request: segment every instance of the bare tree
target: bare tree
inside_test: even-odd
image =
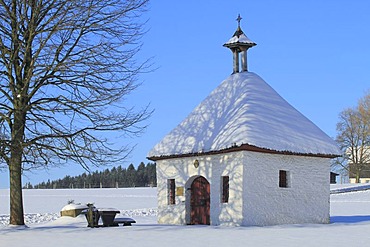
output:
[[[0,0],[0,162],[8,167],[10,176],[10,225],[24,225],[21,176],[22,170],[69,162],[76,162],[87,168],[92,165],[107,164],[122,158],[128,153],[130,147],[115,148],[111,145],[105,133],[112,131],[121,131],[124,137],[141,133],[144,127],[142,123],[150,114],[147,108],[141,109],[125,108],[121,101],[138,86],[138,74],[147,70],[147,62],[138,63],[134,58],[141,48],[140,39],[145,31],[140,17],[146,9],[148,0]]]
[[[354,108],[349,108],[342,111],[339,116],[339,121],[337,125],[337,130],[338,134],[336,139],[343,153],[343,159],[338,159],[336,164],[338,164],[349,173],[350,177],[355,177],[356,183],[360,183],[360,178],[364,176],[370,175],[370,94],[366,95],[360,99],[358,105]]]

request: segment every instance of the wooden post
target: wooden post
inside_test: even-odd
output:
[[[241,57],[242,71],[245,72],[243,71],[248,71],[247,64],[247,50],[244,50],[243,52],[242,50]]]
[[[86,216],[88,223],[88,227],[95,228],[93,227],[98,227],[98,223],[99,217],[98,213],[93,203],[89,203],[87,204],[88,208],[87,217]]]
[[[233,73],[239,73],[239,54],[236,48],[235,50],[234,48],[233,53]]]

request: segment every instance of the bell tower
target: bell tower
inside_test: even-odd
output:
[[[240,71],[240,65],[239,60],[241,60],[241,72],[248,71],[247,60],[247,50],[252,47],[256,45],[256,44],[247,37],[242,30],[240,26],[241,18],[239,13],[237,20],[238,24],[238,25],[237,29],[231,39],[228,40],[223,46],[228,48],[232,51],[233,55],[233,74],[235,73],[239,73]],[[241,56],[238,55],[240,54]]]

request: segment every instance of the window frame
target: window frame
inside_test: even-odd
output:
[[[290,172],[286,170],[279,170],[279,188],[289,188],[290,186]]]
[[[221,179],[221,203],[228,203],[229,201],[229,184],[230,180],[229,176],[222,176]]]
[[[170,205],[175,205],[176,199],[175,201],[176,192],[176,188],[175,179],[167,179],[167,204]]]

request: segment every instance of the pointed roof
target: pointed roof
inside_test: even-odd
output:
[[[231,49],[235,48],[239,48],[240,50],[245,49],[247,49],[256,45],[257,44],[252,41],[245,35],[240,26],[240,22],[242,18],[240,16],[240,14],[239,14],[237,19],[236,20],[238,21],[238,25],[237,29],[234,33],[233,35],[223,46],[227,47]]]
[[[239,150],[246,150],[272,152],[327,157],[337,157],[340,153],[334,141],[321,130],[286,101],[260,77],[254,73],[244,72],[243,73],[233,74],[226,79],[175,128],[158,143],[148,154],[149,159],[156,160],[170,157],[189,156],[217,152],[225,152]]]
[[[248,38],[243,32],[240,28],[240,30],[241,34],[237,35],[233,34],[235,35],[227,41],[224,45],[224,46],[229,48],[232,47],[241,45],[245,44],[250,46],[251,47],[256,45],[256,43],[255,43]],[[235,33],[236,33],[239,31],[237,30]]]

